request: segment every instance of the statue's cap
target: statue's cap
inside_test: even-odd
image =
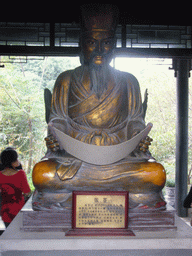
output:
[[[82,23],[81,21],[82,32],[97,31],[111,31],[115,32],[117,24],[118,16],[118,9],[115,5],[107,4],[86,4],[81,7],[82,13]]]

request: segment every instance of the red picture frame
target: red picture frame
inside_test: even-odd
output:
[[[76,222],[76,216],[77,202],[77,198],[79,195],[88,196],[123,196],[125,200],[125,206],[124,213],[125,217],[124,226],[122,229],[127,229],[128,227],[128,218],[129,200],[129,195],[128,191],[75,191],[73,192],[72,209],[72,228],[75,229],[84,229],[82,228],[77,227]],[[106,228],[109,229],[116,229],[112,227],[111,227]],[[103,228],[98,228],[101,229]],[[87,228],[89,228],[88,226]],[[104,229],[106,229],[105,227]]]
[[[129,191],[73,191],[72,210],[72,229],[67,232],[65,236],[134,236],[134,233],[130,230],[128,230],[128,220],[129,198]],[[79,217],[80,215],[97,216],[99,210],[97,210],[102,204],[102,210],[105,209],[106,215],[110,215],[110,217],[106,217],[104,212],[101,213],[102,217],[97,228],[97,222],[95,222],[90,224],[91,220],[89,220],[89,223],[83,222],[83,217]],[[91,206],[95,208],[90,208],[95,213],[91,214],[86,212],[88,208],[87,207],[83,208],[83,206]],[[96,204],[88,204],[92,200],[95,200]],[[122,222],[116,226],[116,222],[115,218],[117,218],[117,222]],[[121,212],[114,214],[116,210]],[[111,215],[118,216],[118,217],[111,217]],[[113,205],[113,198],[115,203]],[[98,218],[96,217],[89,217],[92,218]],[[119,200],[120,204],[118,202],[118,196]],[[103,199],[105,201],[99,201]],[[98,204],[96,203],[99,199]],[[119,216],[124,216],[120,218]],[[81,224],[80,226],[79,221]]]
[[[65,235],[68,236],[135,236],[135,234],[130,230],[128,230],[128,220],[129,198],[129,192],[127,191],[74,191],[73,193],[72,210],[72,229],[68,231]],[[120,202],[122,202],[122,197],[123,195],[124,201],[123,205],[124,217],[124,223],[123,227],[119,228],[113,227],[107,226],[109,227],[101,227],[97,228],[87,227],[78,227],[77,223],[77,218],[76,214],[78,202],[78,196],[95,196],[96,199],[98,196],[102,196],[99,200],[103,197],[103,199],[109,199],[107,198],[113,199],[113,196],[116,196],[116,203],[117,201],[118,196],[121,196],[121,198]],[[113,206],[118,208],[118,204],[117,204]],[[122,212],[122,207],[121,209],[121,214]]]

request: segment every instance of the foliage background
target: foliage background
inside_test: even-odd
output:
[[[46,127],[44,105],[44,89],[48,88],[52,91],[56,79],[59,74],[65,70],[72,69],[80,65],[79,58],[65,57],[66,58],[56,57],[44,57],[46,58],[29,59],[27,63],[23,63],[23,58],[13,58],[12,63],[5,63],[5,68],[0,68],[0,151],[9,146],[14,147],[19,154],[23,167],[27,174],[29,182],[32,188],[31,174],[33,166],[43,157],[46,151],[44,140],[46,133]],[[146,118],[146,123],[150,122],[154,125],[150,135],[154,140],[150,149],[154,157],[165,166],[168,179],[174,180],[175,176],[175,134],[176,112],[176,80],[174,77],[174,71],[170,70],[171,64],[170,60],[156,59],[138,59],[118,58],[113,63],[117,69],[129,72],[136,76],[140,84],[142,96],[147,88],[148,90],[148,108]],[[190,87],[189,98],[190,102],[189,111],[189,170],[192,162],[192,152],[191,148],[192,142],[192,132],[190,128],[192,121],[192,106],[191,97],[192,82],[190,78]],[[8,57],[2,57],[1,62],[9,61]]]
[[[33,189],[31,177],[32,167],[46,154],[46,149],[44,141],[44,137],[46,136],[46,129],[44,101],[44,88],[48,88],[52,91],[56,79],[59,74],[64,71],[75,67],[79,65],[79,58],[50,58],[46,57],[34,60],[30,59],[25,63],[23,58],[13,58],[11,63],[5,63],[5,68],[0,68],[0,152],[7,147],[14,147],[18,153],[24,169],[26,171],[31,188]],[[5,62],[10,61],[8,57],[5,57],[0,61]]]

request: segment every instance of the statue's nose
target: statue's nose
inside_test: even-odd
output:
[[[102,43],[99,41],[97,45],[97,51],[100,53],[102,53],[103,50]]]

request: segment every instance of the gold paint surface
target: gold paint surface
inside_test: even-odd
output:
[[[76,228],[125,228],[125,196],[117,195],[76,195]]]

